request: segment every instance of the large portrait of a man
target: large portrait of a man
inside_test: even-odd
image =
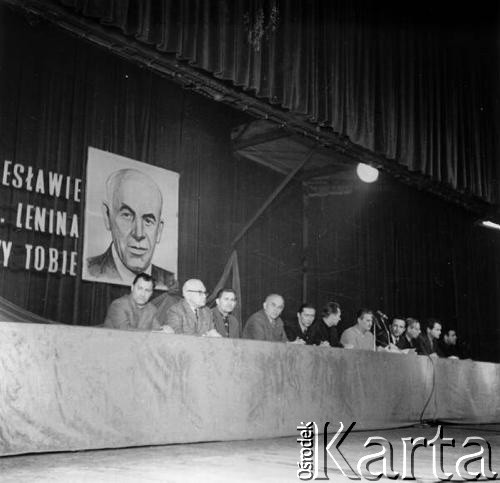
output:
[[[82,278],[86,280],[126,285],[130,286],[135,276],[143,272],[151,275],[156,280],[156,289],[167,290],[176,288],[178,224],[178,186],[179,174],[174,172],[91,147],[88,152],[84,241]]]

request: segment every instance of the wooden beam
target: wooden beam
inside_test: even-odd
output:
[[[233,150],[237,151],[245,148],[254,146],[266,143],[287,137],[291,136],[292,133],[282,128],[275,128],[277,129],[272,129],[265,132],[253,135],[247,136],[242,136],[240,139],[233,141]]]
[[[246,224],[243,228],[236,236],[230,245],[234,248],[241,239],[256,221],[264,212],[271,204],[281,192],[289,183],[293,178],[306,164],[310,160],[314,153],[312,149],[303,160],[302,162],[297,164],[293,171],[290,172],[287,176],[273,192],[264,203],[257,211],[254,215]]]
[[[308,181],[313,179],[318,178],[329,176],[341,172],[346,171],[346,167],[344,164],[340,165],[336,164],[332,160],[332,164],[323,167],[306,170],[299,176],[302,181]],[[355,169],[353,164],[352,169],[353,173]]]

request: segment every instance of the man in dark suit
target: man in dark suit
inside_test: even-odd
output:
[[[403,337],[403,333],[405,332],[406,324],[405,320],[401,316],[397,316],[393,318],[393,319],[388,331],[384,331],[380,332],[377,336],[377,346],[384,348],[389,351],[399,351],[399,342]]]
[[[452,358],[457,359],[465,359],[470,358],[470,350],[467,344],[463,341],[458,340],[457,334],[455,329],[451,328],[444,331],[443,339],[440,346],[444,357]]]
[[[111,173],[106,182],[107,201],[103,202],[102,208],[105,226],[112,236],[112,242],[104,253],[87,259],[87,270],[89,275],[104,281],[112,281],[131,283],[137,273],[149,273],[156,281],[156,288],[161,290],[172,289],[176,285],[174,273],[151,264],[155,248],[160,241],[163,228],[163,222],[161,215],[163,201],[161,191],[155,182],[146,174],[134,169],[122,169]]]
[[[321,320],[317,320],[309,329],[309,344],[334,347],[341,347],[337,330],[337,326],[341,319],[341,309],[338,303],[334,302],[328,302],[323,309],[321,314],[322,316]]]
[[[399,339],[397,346],[400,350],[411,349],[415,349],[416,353],[421,353],[422,351],[420,347],[419,338],[421,331],[420,326],[420,322],[416,319],[409,316],[406,320],[406,330],[404,334]]]
[[[215,303],[216,301],[216,306],[212,308],[212,312],[215,329],[224,337],[235,338],[241,338],[240,323],[232,313],[237,304],[236,293],[233,289],[223,288],[217,293]]]
[[[310,328],[314,321],[316,312],[315,307],[308,303],[304,303],[299,308],[296,319],[285,325],[285,331],[289,341],[294,342],[300,342],[310,344]]]
[[[421,351],[422,355],[427,355],[437,357],[443,357],[444,355],[440,347],[439,340],[441,334],[442,328],[441,322],[437,319],[433,318],[430,318],[426,320],[424,328],[424,334],[422,334],[420,338],[421,346]]]

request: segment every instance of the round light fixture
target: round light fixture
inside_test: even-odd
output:
[[[363,182],[367,183],[371,183],[375,182],[378,178],[379,173],[378,169],[372,167],[372,166],[362,163],[358,163],[356,171],[358,176]]]

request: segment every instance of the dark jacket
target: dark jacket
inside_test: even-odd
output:
[[[328,327],[322,319],[321,319],[314,322],[309,329],[310,344],[314,345],[318,345],[325,341],[326,341],[333,347],[341,347],[336,326]]]
[[[226,329],[223,316],[217,306],[216,306],[211,309],[212,311],[214,326],[218,333],[224,337],[235,338],[241,338],[240,322],[231,314],[228,315],[228,329]]]
[[[111,282],[114,280],[118,281],[122,280],[113,258],[112,251],[112,245],[110,245],[106,251],[100,255],[87,258],[87,266],[88,272],[92,277],[105,279]],[[171,290],[176,288],[176,284],[175,275],[171,272],[156,266],[152,265],[151,275],[156,282],[155,289],[162,290]]]

